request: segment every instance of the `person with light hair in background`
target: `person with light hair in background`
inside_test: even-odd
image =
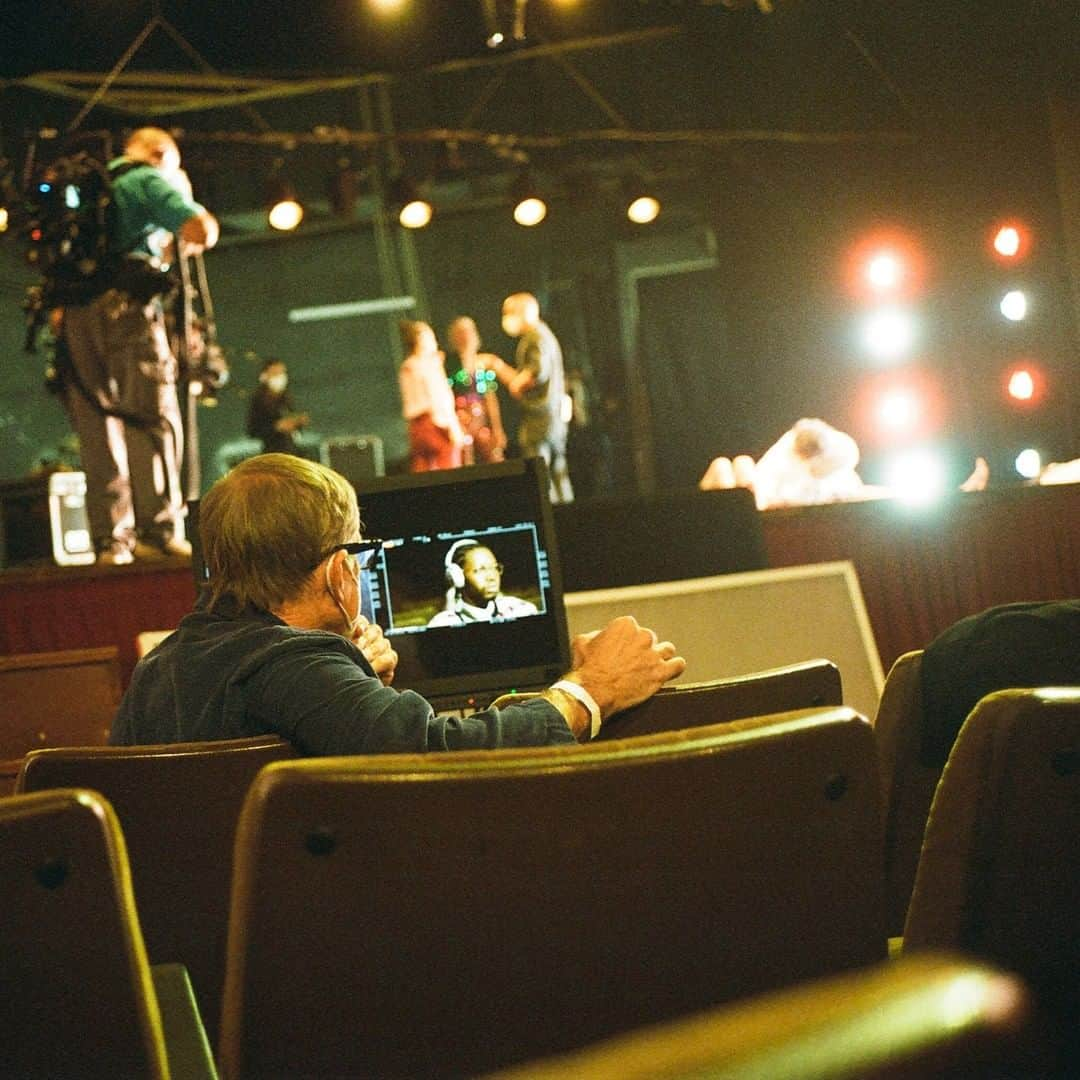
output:
[[[461,467],[464,436],[457,416],[454,398],[445,370],[443,353],[439,348],[433,329],[424,321],[400,320],[399,331],[406,356],[399,370],[399,382],[402,399],[402,413],[407,422],[410,453],[410,472],[420,472]]]
[[[640,703],[686,668],[674,646],[624,615],[601,630],[572,639],[572,669],[536,698],[501,709],[489,708],[466,717],[438,716],[420,694],[392,687],[398,656],[380,629],[361,615],[361,574],[378,554],[382,541],[364,537],[354,488],[341,476],[318,463],[289,455],[268,453],[243,461],[212,487],[201,503],[200,535],[209,578],[192,613],[136,667],[113,724],[109,742],[120,745],[202,741],[276,734],[294,743],[304,755],[330,755],[547,745],[589,739],[609,715]]]

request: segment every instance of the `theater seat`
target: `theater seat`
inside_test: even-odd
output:
[[[833,662],[824,659],[805,662],[729,678],[666,686],[641,704],[609,718],[604,724],[597,738],[604,741],[669,731],[674,731],[785,711],[842,705],[841,673]],[[503,695],[493,703],[499,707],[537,695],[533,693]]]
[[[161,1007],[143,945],[120,826],[109,804],[96,793],[83,790],[61,790],[0,799],[0,981],[3,994],[2,1073],[22,1078],[99,1077],[210,1077],[215,1075],[207,1041],[191,1002],[183,970],[172,967],[160,973],[165,1001]]]
[[[921,759],[922,725],[922,705],[920,675],[922,650],[907,652],[896,660],[887,677],[874,723],[878,746],[883,789],[886,902],[887,923],[890,935],[901,935],[913,886],[929,809],[942,770],[937,766],[924,764]]]
[[[490,1074],[486,1080],[710,1080],[879,1080],[917,1077],[921,1080],[1040,1075],[1029,997],[1019,978],[956,956],[926,954],[860,972],[819,981],[615,1039],[579,1053]]]
[[[930,948],[958,949],[1022,973],[1080,1052],[1080,847],[1076,835],[1080,816],[1080,687],[998,691],[982,699],[964,723],[944,770],[931,809],[904,931],[903,953]]]
[[[179,962],[187,968],[210,1035],[216,1037],[223,976],[233,840],[239,811],[249,786],[263,764],[296,756],[292,744],[271,736],[248,739],[157,746],[75,747],[35,751],[26,758],[16,786],[23,792],[78,786],[100,791],[112,804],[124,830],[146,946],[152,964]]]
[[[884,957],[879,795],[872,730],[854,711],[838,707],[611,742],[528,750],[322,759],[277,763],[262,771],[249,793],[238,829],[220,1058],[225,1075],[403,1076],[466,1075],[595,1042],[601,1038],[745,996],[878,961]]]

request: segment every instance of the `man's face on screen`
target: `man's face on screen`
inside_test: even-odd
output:
[[[485,547],[477,546],[471,548],[466,552],[463,562],[462,569],[465,580],[463,596],[468,603],[480,606],[487,604],[499,594],[501,587],[501,578],[502,568],[492,551]]]

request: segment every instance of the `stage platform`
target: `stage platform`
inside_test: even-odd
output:
[[[889,500],[764,512],[761,519],[769,567],[787,567],[850,560],[855,566],[884,670],[903,652],[921,647],[960,617],[1006,602],[1080,597],[1080,484],[1051,487],[1025,486],[951,496],[929,507],[913,507]],[[135,638],[142,631],[172,628],[194,603],[194,585],[190,565],[182,561],[118,567],[59,568],[51,563],[0,570],[0,655],[116,645],[126,681],[136,660]],[[692,521],[676,520],[669,537],[655,537],[658,547],[679,544],[679,535],[695,527]],[[629,528],[630,522],[617,522],[612,527]]]

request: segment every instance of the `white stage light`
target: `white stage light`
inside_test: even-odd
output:
[[[1030,401],[1034,395],[1035,389],[1035,382],[1032,373],[1026,369],[1018,369],[1010,375],[1008,383],[1008,393],[1014,399],[1022,401]]]
[[[898,456],[891,461],[886,469],[886,483],[899,499],[912,504],[925,505],[939,498],[945,490],[946,476],[945,463],[939,455],[927,450],[917,450]]]
[[[909,389],[894,389],[882,395],[877,408],[878,419],[882,426],[894,433],[908,431],[917,423],[921,411],[920,402],[916,393]]]
[[[999,306],[1002,315],[1010,321],[1022,321],[1026,316],[1028,304],[1026,296],[1022,290],[1010,290],[1002,299]]]
[[[1038,451],[1032,448],[1027,448],[1020,452],[1015,459],[1015,467],[1018,474],[1026,479],[1034,479],[1039,476],[1042,468],[1041,457]]]
[[[876,290],[883,291],[891,290],[897,286],[900,280],[902,272],[902,265],[898,257],[893,252],[883,251],[873,256],[868,263],[866,272],[868,281]]]
[[[868,351],[876,358],[883,360],[891,360],[898,359],[910,350],[915,338],[915,322],[911,315],[904,311],[896,308],[884,308],[873,313],[865,319],[862,329],[862,340]]]

